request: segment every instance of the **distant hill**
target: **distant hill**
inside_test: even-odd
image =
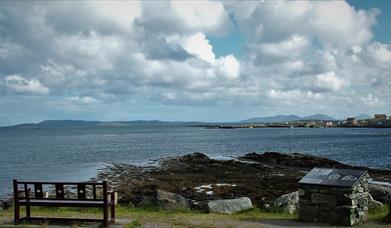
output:
[[[307,116],[300,118],[303,120],[336,120],[336,119],[330,116],[322,114],[314,114],[316,115]]]
[[[83,126],[95,126],[101,124],[101,122],[99,121],[93,121],[75,120],[46,120],[36,124],[36,127],[49,128],[58,128],[69,127],[73,127],[78,126],[76,127]]]
[[[260,117],[252,118],[240,121],[238,122],[241,123],[263,123],[282,122],[292,121],[301,120],[336,120],[336,119],[330,116],[322,114],[316,114],[314,115],[302,117],[295,115],[281,115],[265,117]]]
[[[205,124],[201,122],[174,122],[154,120],[147,120],[125,121],[95,121],[73,120],[46,120],[39,123],[30,123],[20,124],[12,126],[0,127],[1,128],[21,128],[25,129],[30,128],[30,129],[37,128],[75,128],[84,127],[82,128],[94,127],[127,126],[175,126],[173,125],[189,126]]]
[[[374,117],[367,114],[361,114],[354,117],[358,120],[372,119]]]
[[[301,120],[301,117],[294,115],[276,115],[278,116],[260,117],[252,118],[240,121],[238,122],[243,123],[262,123],[279,122],[292,121],[297,120]]]

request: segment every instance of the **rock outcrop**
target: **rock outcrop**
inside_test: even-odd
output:
[[[250,198],[246,197],[243,197],[235,199],[215,200],[208,202],[208,207],[210,212],[218,213],[223,214],[232,214],[247,210],[253,208],[252,203]]]
[[[352,166],[345,164],[332,160],[326,158],[318,157],[312,155],[296,153],[289,154],[285,154],[276,152],[266,152],[262,154],[254,153],[249,153],[239,158],[243,159],[260,162],[279,165],[294,167],[305,167],[309,168],[318,167],[324,167],[347,168],[351,168]]]
[[[179,195],[192,202],[190,208],[204,208],[206,203],[212,200],[229,199],[244,197],[249,197],[254,205],[262,209],[266,205],[273,206],[276,199],[281,196],[299,190],[298,181],[313,167],[324,167],[355,168],[348,165],[327,159],[308,155],[296,154],[284,154],[273,152],[268,152],[262,154],[252,153],[229,160],[219,160],[213,159],[201,153],[195,153],[182,156],[161,159],[158,166],[138,166],[127,164],[114,164],[101,171],[98,175],[97,180],[105,179],[118,191],[119,201],[126,204],[130,203],[139,206],[157,202],[157,189]],[[368,189],[375,200],[383,203],[388,201],[391,197],[390,189],[379,186]],[[369,174],[374,179],[387,182],[391,182],[391,171],[369,169]],[[281,207],[293,211],[289,207],[281,203]]]
[[[177,194],[160,190],[157,190],[156,195],[156,203],[158,207],[169,210],[186,210],[190,209],[190,207],[187,199]]]
[[[374,199],[383,203],[391,203],[391,188],[385,186],[374,184],[370,184],[369,187],[369,192]]]
[[[294,214],[296,211],[298,206],[299,200],[299,191],[297,191],[287,194],[285,194],[281,196],[274,201],[274,207],[276,207],[282,211],[287,212],[291,214]]]

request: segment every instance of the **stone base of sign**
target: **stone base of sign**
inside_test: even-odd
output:
[[[366,175],[352,188],[331,187],[327,186],[307,185],[302,185],[299,191],[299,219],[306,222],[318,222],[339,225],[350,226],[362,223],[367,219],[367,214],[369,206],[368,193],[368,175]]]

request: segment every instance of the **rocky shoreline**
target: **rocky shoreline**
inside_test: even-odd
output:
[[[255,206],[264,209],[283,211],[294,214],[298,206],[299,196],[299,186],[298,181],[309,171],[314,167],[352,169],[363,169],[368,170],[369,176],[369,207],[383,207],[383,203],[391,204],[391,170],[384,170],[353,166],[325,158],[300,153],[286,154],[275,152],[267,152],[262,154],[256,153],[250,153],[237,157],[223,160],[213,159],[201,153],[195,153],[182,156],[164,158],[159,160],[157,165],[149,166],[137,166],[129,164],[113,164],[98,171],[97,176],[92,181],[107,180],[112,189],[118,191],[118,203],[140,207],[157,207],[172,210],[185,210],[192,209],[230,214],[251,208]],[[8,197],[0,201],[0,210],[8,208],[12,205],[12,198]]]
[[[298,153],[288,154],[273,152],[267,152],[262,154],[252,153],[228,160],[220,160],[212,159],[201,153],[195,153],[182,156],[165,158],[160,160],[158,166],[136,166],[128,164],[114,164],[99,171],[95,180],[108,180],[111,186],[118,191],[119,202],[136,206],[145,206],[155,202],[158,196],[166,192],[176,194],[179,202],[188,202],[181,206],[197,209],[204,209],[211,200],[232,199],[246,197],[250,198],[253,204],[259,208],[265,208],[275,205],[275,201],[282,195],[297,191],[299,187],[298,182],[306,173],[314,167],[361,169],[367,169],[371,178],[375,180],[370,183],[369,191],[375,200],[383,203],[391,201],[391,187],[386,184],[391,182],[391,170],[370,169],[365,167],[357,167],[320,157]]]

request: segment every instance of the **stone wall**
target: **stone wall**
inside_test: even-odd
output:
[[[302,221],[311,222],[317,222],[349,226],[362,223],[366,220],[368,209],[368,176],[365,176],[355,185],[351,188],[346,188],[311,185],[301,185],[299,192],[299,216]]]

